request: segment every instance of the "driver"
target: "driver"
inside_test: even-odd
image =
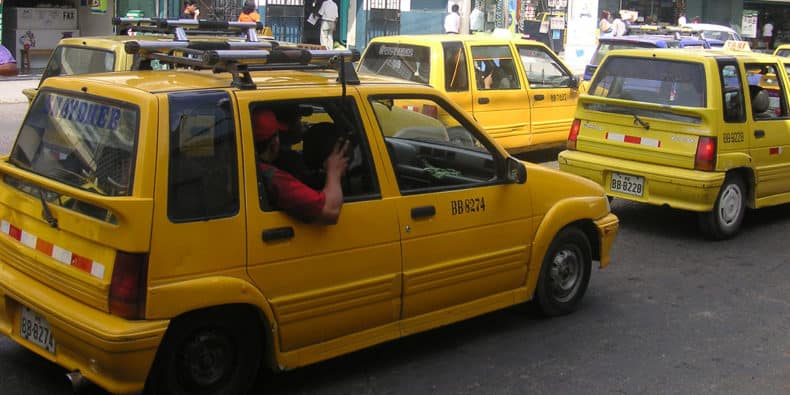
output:
[[[260,159],[259,168],[263,183],[264,191],[268,201],[276,207],[283,210],[288,214],[305,222],[317,222],[325,224],[337,224],[343,202],[343,194],[341,184],[341,179],[346,170],[348,162],[347,154],[349,147],[349,142],[336,142],[331,152],[323,163],[326,173],[326,181],[322,190],[316,190],[306,185],[291,174],[282,170],[275,165],[280,149],[279,133],[288,130],[289,126],[278,120],[274,112],[268,109],[257,109],[253,114],[253,133],[256,146],[256,151]]]

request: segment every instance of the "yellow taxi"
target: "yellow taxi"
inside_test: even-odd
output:
[[[612,51],[598,69],[588,92],[580,98],[568,139],[567,149],[559,154],[558,162],[561,170],[586,177],[603,186],[609,196],[698,212],[700,228],[713,239],[730,238],[738,232],[747,208],[758,208],[790,202],[790,119],[787,72],[782,58],[745,51],[717,50],[701,51],[667,50]]]
[[[788,57],[790,57],[790,44],[783,44],[778,46],[777,46],[773,54],[777,56]]]
[[[170,20],[155,18],[114,18],[113,23],[119,35],[63,38],[59,41],[43,72],[39,85],[49,77],[93,73],[125,71],[144,68],[162,68],[156,61],[137,65],[135,56],[125,52],[125,43],[132,41],[153,41],[165,43],[172,41],[186,41],[188,36],[205,40],[211,37],[224,41],[233,35],[239,41],[260,41],[256,31],[262,26],[255,23],[225,22],[182,20]],[[23,89],[23,94],[31,101],[39,88]]]
[[[140,57],[193,67],[47,78],[31,105],[10,154],[0,158],[0,320],[0,332],[19,344],[114,393],[152,393],[245,394],[261,367],[276,370],[292,369],[386,341],[532,300],[548,315],[567,314],[579,306],[594,266],[607,267],[618,224],[602,188],[587,179],[514,159],[457,105],[431,86],[373,76],[358,79],[351,64],[358,52],[287,49],[205,50],[197,57],[181,57],[157,45],[139,41],[128,46]],[[325,148],[334,147],[339,137],[350,142],[348,167],[342,180],[343,207],[336,225],[305,223],[274,204],[259,162],[260,148],[253,136],[253,115],[260,111],[284,111],[296,116],[303,131],[301,150],[294,148],[305,174],[321,174]],[[443,120],[402,108],[406,102],[435,107],[448,114]],[[473,144],[455,144],[446,130],[467,130]]]
[[[359,73],[368,73],[428,84],[443,92],[477,120],[493,138],[511,153],[516,153],[562,145],[572,120],[578,94],[579,81],[553,51],[540,42],[512,37],[509,32],[505,37],[492,34],[458,35],[410,35],[378,37],[371,40],[361,58],[358,67]]]

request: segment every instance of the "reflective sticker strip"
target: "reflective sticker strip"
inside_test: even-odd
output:
[[[19,228],[4,220],[0,224],[0,232],[18,241],[22,244],[28,247],[36,250],[62,263],[79,269],[90,274],[96,278],[103,279],[105,270],[105,265],[74,253],[45,240],[40,239],[35,235]]]
[[[781,155],[783,151],[782,147],[773,147],[769,148],[769,155]]]
[[[631,136],[618,133],[614,133],[606,132],[606,139],[612,141],[627,143],[636,144],[658,148],[660,147],[660,140],[635,136]]]

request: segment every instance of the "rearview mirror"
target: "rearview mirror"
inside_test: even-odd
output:
[[[522,184],[526,182],[527,174],[526,167],[524,163],[513,157],[509,156],[507,159],[507,180],[511,183]]]

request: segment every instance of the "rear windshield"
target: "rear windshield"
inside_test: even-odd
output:
[[[369,45],[360,64],[360,72],[370,73],[388,76],[410,81],[415,81],[428,84],[431,70],[430,59],[430,48],[423,46],[393,43],[374,43]]]
[[[776,55],[779,56],[786,57],[790,57],[790,49],[783,49],[778,51],[777,51]]]
[[[694,107],[706,107],[706,86],[705,73],[702,64],[660,59],[648,59],[625,57],[609,57],[599,69],[588,93],[594,96],[665,105],[670,105]]]
[[[10,162],[19,167],[51,179],[97,194],[109,196],[122,196],[131,194],[133,162],[138,132],[139,110],[135,107],[117,102],[101,101],[92,97],[76,97],[48,91],[39,93],[32,105],[22,126],[10,156]]]
[[[61,75],[74,75],[92,73],[110,72],[114,70],[115,60],[115,54],[110,51],[91,48],[80,47],[58,46],[53,54],[45,71],[44,78]]]
[[[600,64],[603,58],[609,51],[614,50],[624,49],[647,48],[655,48],[659,47],[655,44],[643,42],[601,42],[591,60],[590,64],[595,65]]]

